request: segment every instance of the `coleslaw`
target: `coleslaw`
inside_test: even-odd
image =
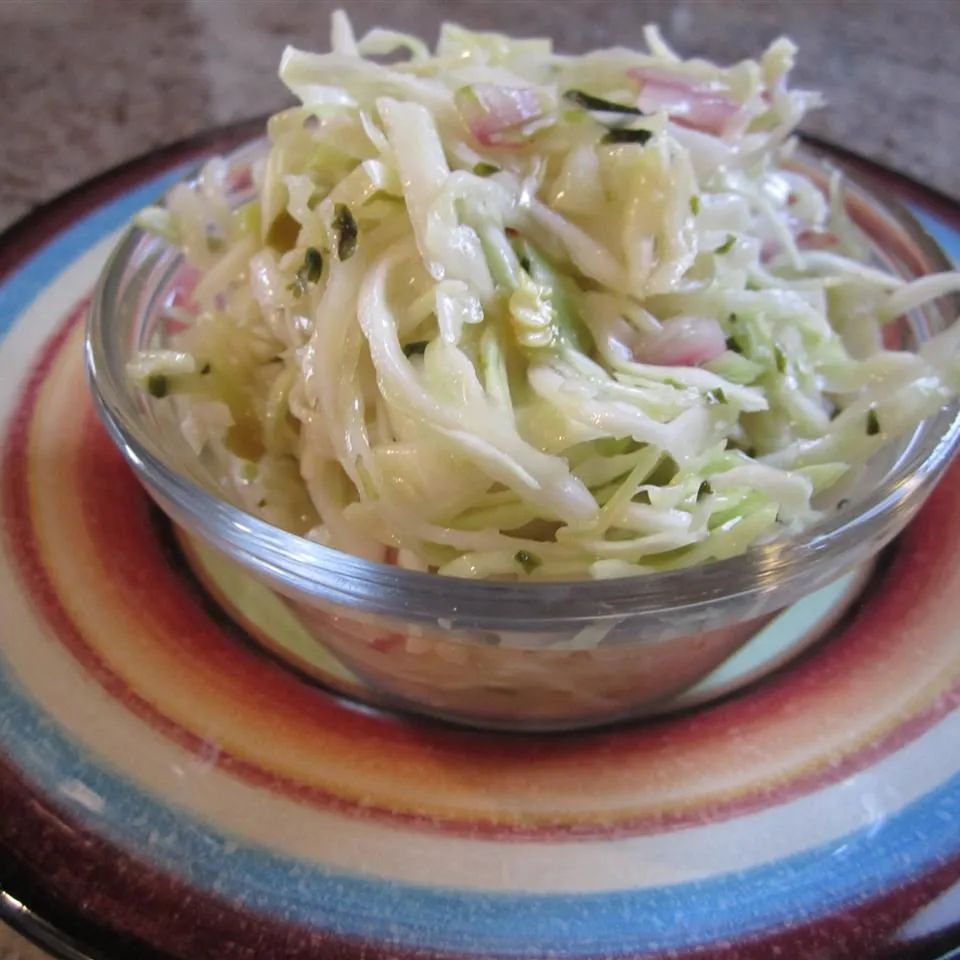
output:
[[[884,348],[885,325],[932,298],[960,289],[960,273],[941,274],[906,283],[871,260],[871,247],[845,213],[838,176],[826,190],[790,164],[794,130],[820,96],[787,86],[796,48],[780,38],[756,60],[725,67],[676,55],[653,26],[646,29],[647,53],[617,48],[575,56],[555,54],[550,43],[443,26],[433,54],[418,38],[378,28],[357,40],[345,13],[334,14],[331,53],[285,50],[279,76],[300,103],[269,119],[267,156],[252,169],[252,198],[236,209],[237,172],[219,157],[136,220],[181,248],[195,276],[187,302],[170,310],[180,330],[169,345],[140,353],[128,372],[150,395],[176,405],[184,435],[197,454],[219,462],[230,495],[271,523],[354,555],[415,569],[472,578],[569,579],[631,575],[719,560],[810,525],[831,508],[830,490],[956,395],[960,381],[955,327],[913,352]]]

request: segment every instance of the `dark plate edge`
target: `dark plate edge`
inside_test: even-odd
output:
[[[58,960],[107,960],[103,954],[89,952],[72,936],[66,933],[64,929],[53,922],[42,917],[30,908],[4,890],[0,889],[0,920],[26,939]]]

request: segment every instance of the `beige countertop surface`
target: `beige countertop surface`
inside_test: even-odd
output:
[[[41,202],[114,164],[204,129],[271,110],[287,100],[275,73],[279,54],[286,42],[325,50],[332,3],[327,0],[0,0],[0,89],[0,226],[5,226]],[[454,19],[477,28],[552,35],[559,49],[578,51],[605,44],[640,45],[643,23],[656,21],[679,51],[728,61],[755,54],[780,32],[794,37],[801,50],[796,82],[824,90],[829,106],[809,118],[805,128],[960,199],[960,0],[537,0],[353,0],[347,5],[359,31],[378,23],[415,32],[433,41],[439,20]]]

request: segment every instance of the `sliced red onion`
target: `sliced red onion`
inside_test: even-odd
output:
[[[517,135],[523,132],[522,128],[544,117],[545,107],[541,93],[533,87],[510,87],[487,83],[479,83],[458,90],[455,100],[458,111],[474,138],[484,146],[517,146],[520,142]]]
[[[771,261],[783,251],[783,245],[779,239],[771,236],[764,238],[761,244],[760,255],[760,261],[765,264]]]
[[[731,120],[741,110],[741,105],[730,97],[684,78],[658,70],[643,68],[635,68],[628,71],[628,75],[642,85],[637,102],[638,107],[646,112],[666,111],[674,122],[686,127],[718,135],[723,134]]]
[[[240,192],[250,190],[253,186],[253,177],[250,165],[246,165],[235,169],[230,172],[227,179],[228,188],[232,191]]]
[[[833,232],[809,228],[801,231],[796,235],[798,249],[811,251],[820,250],[829,250],[835,248],[839,245],[839,237]]]
[[[176,308],[189,308],[195,306],[193,294],[202,274],[198,268],[183,264],[176,273],[167,291],[165,306]]]
[[[726,350],[726,339],[723,329],[715,319],[696,315],[680,315],[665,321],[660,331],[643,335],[635,344],[634,353],[635,359],[640,362],[666,366],[697,366],[719,357]]]
[[[176,317],[169,316],[164,319],[164,328],[166,333],[170,336],[177,336],[190,328],[192,324]]]

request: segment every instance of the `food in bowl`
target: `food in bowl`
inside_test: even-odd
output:
[[[831,510],[860,467],[954,397],[960,383],[954,327],[912,352],[883,346],[892,321],[930,299],[960,288],[960,274],[944,273],[906,282],[871,259],[870,245],[845,213],[838,176],[826,188],[790,163],[794,130],[819,96],[787,87],[795,47],[780,38],[756,60],[725,67],[680,57],[649,27],[646,53],[617,48],[575,56],[554,55],[547,40],[521,40],[444,25],[434,54],[417,38],[379,29],[356,41],[346,15],[337,13],[329,55],[286,49],[279,76],[301,102],[269,119],[267,156],[252,167],[252,197],[237,210],[226,200],[237,173],[219,158],[136,221],[180,247],[196,275],[171,317],[182,327],[173,344],[140,353],[128,371],[151,395],[175,405],[192,448],[220,465],[224,492],[264,520],[346,553],[411,569],[479,579],[576,580],[666,571],[730,557],[806,528]]]

